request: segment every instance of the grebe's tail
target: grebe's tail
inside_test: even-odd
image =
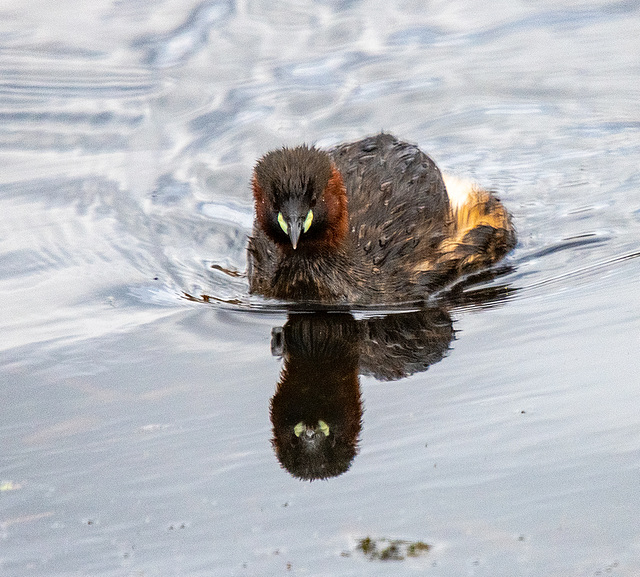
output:
[[[516,236],[511,217],[499,199],[490,192],[481,188],[471,181],[444,174],[443,177],[451,209],[451,234],[441,243],[439,263],[455,267],[459,273],[466,273],[490,266],[505,256],[516,245]]]

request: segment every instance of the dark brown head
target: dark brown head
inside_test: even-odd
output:
[[[325,152],[305,145],[295,148],[284,148],[270,152],[260,159],[255,167],[252,185],[255,202],[257,222],[266,234],[279,245],[292,248],[311,247],[319,243],[335,248],[340,245],[347,232],[348,222],[346,194],[341,175]]]

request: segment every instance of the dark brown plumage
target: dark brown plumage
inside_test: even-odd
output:
[[[269,152],[256,164],[252,183],[256,210],[253,233],[248,246],[248,274],[251,292],[278,299],[327,303],[371,304],[422,301],[429,292],[441,287],[458,276],[489,266],[504,256],[515,244],[515,234],[509,214],[493,195],[455,178],[448,193],[441,173],[434,162],[415,146],[401,141],[388,134],[381,134],[352,143],[343,144],[326,152],[306,146]]]

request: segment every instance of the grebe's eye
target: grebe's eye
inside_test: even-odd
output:
[[[305,232],[306,233],[309,229],[312,223],[313,219],[313,213],[310,209],[305,219],[303,226],[303,232]]]
[[[320,430],[325,436],[326,437],[330,435],[330,428],[326,422],[322,420],[318,420],[318,427]]]
[[[280,226],[286,235],[288,232],[288,227],[286,222],[281,212],[279,212],[277,218],[277,220]]]
[[[304,421],[303,423],[302,421],[295,425],[294,429],[294,433],[296,437],[300,437],[300,436],[305,429]]]

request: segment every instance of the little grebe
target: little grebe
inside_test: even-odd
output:
[[[499,260],[515,246],[515,234],[510,215],[494,195],[465,181],[443,177],[432,159],[413,145],[401,141],[388,134],[380,134],[356,142],[342,144],[326,152],[312,147],[285,148],[267,153],[256,165],[252,183],[256,214],[253,233],[248,246],[248,275],[251,292],[278,299],[327,303],[369,304],[420,301],[430,292],[463,275],[482,269]]]

